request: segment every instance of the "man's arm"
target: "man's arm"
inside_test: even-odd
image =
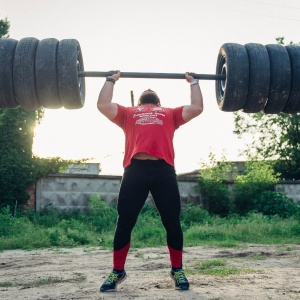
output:
[[[98,98],[97,107],[99,111],[109,119],[111,120],[115,118],[117,114],[118,110],[117,104],[113,103],[112,102],[113,94],[114,82],[118,80],[120,77],[120,71],[117,71],[117,73],[107,78],[101,90]],[[112,81],[109,80],[110,77]]]
[[[184,121],[188,122],[189,121],[195,117],[201,114],[203,110],[203,99],[200,87],[197,79],[196,81],[192,76],[187,73],[185,75],[186,79],[191,85],[191,104],[189,105],[185,105],[183,109],[182,116]]]

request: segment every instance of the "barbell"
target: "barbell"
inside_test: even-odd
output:
[[[0,108],[11,108],[20,107],[30,110],[35,110],[41,107],[56,109],[63,107],[67,109],[77,109],[84,106],[85,98],[85,77],[108,77],[114,72],[85,72],[80,44],[76,39],[66,39],[59,41],[53,38],[39,40],[30,36],[19,41],[10,38],[0,40]],[[256,43],[250,43],[243,45],[232,43],[226,43],[221,46],[218,55],[216,69],[216,74],[193,74],[194,78],[202,80],[214,80],[217,104],[222,111],[232,112],[241,110],[246,113],[254,113],[262,111],[267,114],[288,113],[300,113],[300,46],[296,45],[285,46],[276,44],[263,45]],[[122,78],[185,79],[184,73],[155,73],[121,72]]]

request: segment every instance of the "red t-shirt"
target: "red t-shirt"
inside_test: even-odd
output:
[[[174,166],[174,156],[173,139],[175,130],[185,123],[182,117],[183,106],[175,108],[166,108],[155,106],[144,105],[132,107],[125,107],[118,104],[118,112],[116,117],[112,121],[123,129],[125,136],[125,151],[123,163],[124,168],[130,165],[132,157],[139,152],[144,152],[156,157],[163,159],[170,165]]]

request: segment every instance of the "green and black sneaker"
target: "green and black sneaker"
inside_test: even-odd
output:
[[[183,270],[181,269],[175,269],[177,270],[171,269],[170,275],[173,280],[174,280],[175,284],[175,289],[180,290],[188,290],[189,288],[189,283],[185,275]]]
[[[114,270],[109,274],[109,275],[103,284],[100,288],[100,292],[105,292],[116,291],[117,285],[126,279],[127,276],[125,270],[121,271],[123,272],[118,272]]]

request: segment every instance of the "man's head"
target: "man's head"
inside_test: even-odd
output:
[[[160,100],[156,93],[153,91],[149,89],[145,91],[141,94],[141,95],[138,102],[139,105],[148,104],[153,104],[159,106],[160,106]]]

